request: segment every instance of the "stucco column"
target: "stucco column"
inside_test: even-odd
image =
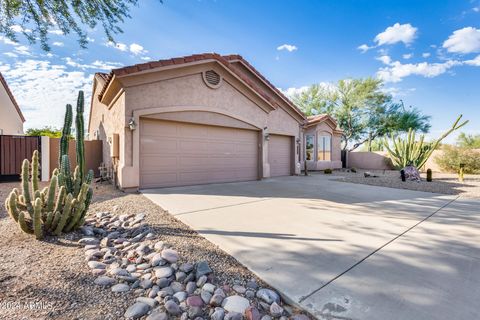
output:
[[[50,138],[46,136],[41,136],[41,181],[48,181],[50,176]]]
[[[268,133],[268,129],[269,128],[265,127],[262,131],[262,136],[260,137],[262,146],[262,154],[263,174],[263,178],[268,178],[271,176],[270,171],[270,166],[268,156],[268,138],[267,140],[266,136]]]

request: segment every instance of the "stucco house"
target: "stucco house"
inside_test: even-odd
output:
[[[8,86],[6,80],[0,72],[0,135],[19,135],[23,134],[23,126],[25,119],[11,91]]]
[[[123,189],[132,189],[253,180],[271,177],[299,174],[306,154],[304,131],[308,134],[308,142],[314,142],[314,149],[309,149],[307,165],[316,169],[341,167],[339,130],[334,119],[326,116],[308,120],[304,114],[286,97],[251,65],[239,55],[221,55],[213,53],[188,56],[139,64],[112,70],[109,74],[95,73],[88,132],[90,139],[100,139],[104,141],[103,158],[105,163],[114,167],[118,185]]]

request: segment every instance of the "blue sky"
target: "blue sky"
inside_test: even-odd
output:
[[[480,0],[469,1],[297,1],[165,0],[163,4],[150,0],[142,2],[131,11],[132,18],[122,25],[124,33],[116,37],[117,45],[108,44],[100,28],[88,31],[90,42],[87,50],[80,49],[74,35],[64,35],[54,30],[50,34],[51,54],[42,53],[38,45],[30,45],[19,35],[20,44],[14,44],[0,37],[0,67],[27,118],[26,127],[36,127],[46,125],[61,126],[64,104],[74,102],[77,89],[83,89],[90,93],[93,73],[99,71],[108,72],[111,68],[152,60],[204,52],[240,53],[275,85],[285,91],[294,92],[313,83],[332,82],[349,77],[381,77],[385,82],[385,89],[407,105],[413,105],[432,117],[431,136],[436,136],[450,125],[461,112],[471,123],[462,131],[480,134]]]

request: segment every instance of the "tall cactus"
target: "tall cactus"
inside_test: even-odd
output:
[[[80,179],[83,183],[85,172],[85,158],[84,149],[85,151],[84,140],[85,135],[84,128],[84,91],[79,91],[77,102],[76,111],[76,119],[75,123],[76,127],[76,158],[77,164],[79,168]]]
[[[66,106],[66,110],[62,132],[62,135],[60,141],[59,154],[58,165],[60,168],[62,161],[62,159],[64,155],[68,155],[69,145],[69,140],[71,133],[71,128],[73,117],[72,105],[68,104]]]

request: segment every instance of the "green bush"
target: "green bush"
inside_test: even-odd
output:
[[[445,145],[443,148],[443,153],[435,158],[436,163],[440,166],[441,169],[447,172],[458,172],[460,168],[460,164],[464,164],[464,173],[469,174],[480,174],[480,152],[475,150]]]
[[[324,172],[324,174],[332,174],[332,169],[325,169]]]

